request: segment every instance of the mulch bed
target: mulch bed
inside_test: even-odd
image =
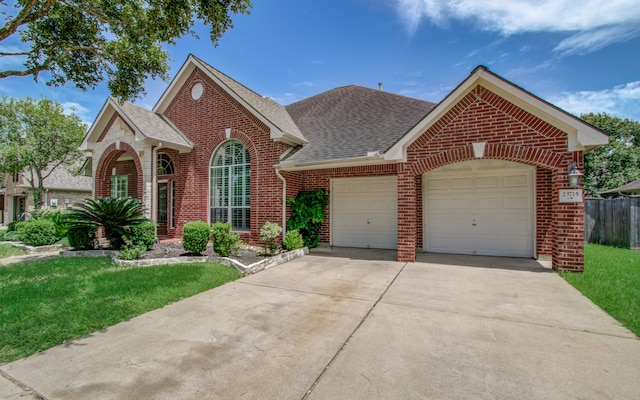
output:
[[[174,242],[172,243],[159,243],[155,244],[153,249],[144,253],[141,259],[149,259],[168,258],[198,255],[186,251],[180,242]],[[244,244],[237,257],[233,256],[230,257],[240,262],[245,265],[249,265],[266,258],[268,256],[263,254],[264,250],[263,247]],[[211,243],[207,247],[206,251],[200,254],[206,256],[218,256],[213,250]]]

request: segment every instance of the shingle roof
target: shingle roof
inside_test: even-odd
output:
[[[271,99],[260,95],[221,72],[195,56],[192,56],[196,59],[201,62],[209,72],[217,77],[221,81],[231,90],[248,103],[258,112],[275,126],[282,131],[297,137],[303,141],[306,141],[305,137],[299,128],[293,120],[285,108]]]
[[[633,193],[640,192],[640,179],[639,179],[626,184],[621,186],[617,188],[602,192],[600,193],[603,194],[626,193]]]
[[[44,181],[44,187],[50,189],[77,191],[85,191],[90,192],[92,189],[92,177],[81,175],[74,175],[71,171],[72,169],[77,168],[77,166],[67,167],[65,165],[61,165],[52,172]],[[28,185],[26,182],[23,186]],[[28,173],[23,175],[28,175]]]
[[[383,153],[420,121],[437,104],[372,89],[353,85],[334,89],[289,105],[285,107],[307,139],[309,143],[293,152],[285,162],[307,163],[366,156],[368,152],[379,151]]]
[[[129,103],[124,103],[119,105],[121,109],[140,131],[146,137],[157,140],[171,143],[192,149],[193,145],[188,139],[161,116],[151,111]]]

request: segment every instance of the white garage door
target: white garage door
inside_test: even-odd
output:
[[[334,246],[371,248],[392,249],[397,248],[397,177],[393,176],[358,178],[345,178],[332,180],[331,201],[331,241]]]
[[[425,174],[423,180],[425,220],[424,225],[425,249],[430,252],[526,257],[534,257],[534,244],[533,167],[511,162],[496,160],[473,160],[440,168]]]

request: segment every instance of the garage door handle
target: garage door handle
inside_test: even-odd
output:
[[[370,224],[370,220],[368,218],[367,223],[368,224]]]

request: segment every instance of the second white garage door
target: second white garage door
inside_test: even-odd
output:
[[[391,249],[397,248],[397,176],[385,176],[383,177],[334,179],[331,183],[331,241],[333,246]]]
[[[443,167],[426,174],[423,179],[425,222],[423,226],[426,250],[430,252],[526,257],[534,257],[533,167],[505,161],[493,160],[474,160]]]

